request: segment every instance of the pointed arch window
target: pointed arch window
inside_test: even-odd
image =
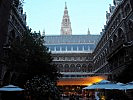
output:
[[[82,71],[85,72],[87,71],[87,66],[88,65],[84,64],[82,66]]]
[[[131,19],[128,24],[130,30],[133,31],[133,21]]]
[[[75,65],[73,64],[70,65],[71,72],[75,72]]]
[[[76,67],[77,70],[75,71],[79,72],[81,68],[81,65],[79,64],[77,64]]]
[[[109,42],[109,47],[112,47],[113,41],[111,39]]]
[[[114,34],[113,38],[114,44],[117,40],[117,36],[115,35]]]
[[[59,64],[58,68],[60,72],[63,72],[64,71],[63,66],[62,64]]]
[[[120,27],[118,30],[118,36],[119,40],[123,40],[124,38],[124,33],[122,29]]]
[[[69,65],[67,64],[64,65],[65,69],[65,72],[69,72]]]
[[[124,11],[125,9],[125,16],[127,16],[129,14],[130,10],[131,9],[129,4],[126,5]]]

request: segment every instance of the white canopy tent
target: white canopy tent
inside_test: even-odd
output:
[[[133,88],[133,81],[128,83],[127,82],[126,86],[123,86],[127,89],[125,90],[132,90]]]
[[[92,86],[88,86],[82,89],[104,89],[104,86],[111,83],[112,82],[105,80],[103,80],[99,82],[91,85]]]
[[[0,91],[8,91],[6,92],[13,91],[21,91],[25,90],[17,86],[11,85],[6,85],[8,86],[4,86],[0,88]]]
[[[92,89],[109,89],[113,90],[114,89],[121,90],[125,90],[126,89],[125,84],[119,83],[115,84],[117,83],[113,83],[107,80],[103,80],[98,83],[96,83],[90,86],[88,86],[82,89],[87,89],[85,90],[89,89],[87,90]]]

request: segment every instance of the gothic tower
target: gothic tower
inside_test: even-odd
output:
[[[61,25],[61,35],[71,35],[72,33],[71,24],[68,13],[66,2],[65,3],[65,8],[63,17]]]

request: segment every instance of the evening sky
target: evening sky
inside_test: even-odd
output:
[[[24,4],[24,12],[26,12],[27,16],[27,25],[34,31],[39,31],[39,29],[42,33],[44,29],[45,30],[45,34],[48,35],[59,35],[60,33],[62,19],[64,11],[65,3],[66,1],[67,3],[68,13],[69,13],[71,24],[72,30],[72,34],[75,35],[80,35],[87,34],[88,28],[89,28],[91,34],[100,34],[101,31],[106,22],[106,11],[109,11],[109,4],[113,4],[113,0],[25,0],[23,6]]]

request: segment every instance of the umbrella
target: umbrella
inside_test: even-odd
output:
[[[96,89],[95,86],[96,85],[89,85],[91,86],[86,86],[88,87],[83,88],[84,90],[89,89]]]
[[[94,84],[96,89],[105,89],[106,87],[110,87],[111,83],[112,85],[113,83],[107,80],[103,80],[98,83]]]
[[[129,89],[133,89],[133,81],[128,83],[124,86],[127,90]]]
[[[106,87],[104,88],[107,89],[114,90],[112,89],[116,90],[114,89],[121,90],[125,90],[126,89],[125,84],[121,83],[114,83],[110,84]]]
[[[106,87],[104,86],[111,83],[111,82],[107,80],[103,80],[99,82],[91,85],[92,86],[88,86],[82,89],[104,89]]]
[[[4,87],[0,88],[0,91],[21,91],[25,90],[17,86],[12,85],[8,85],[6,86],[2,86]]]
[[[123,86],[125,86],[125,85],[121,83],[117,83],[117,84],[111,82],[107,80],[103,80],[90,86],[88,86],[82,89],[109,89],[113,90],[114,89],[121,90],[125,90],[127,88]]]

